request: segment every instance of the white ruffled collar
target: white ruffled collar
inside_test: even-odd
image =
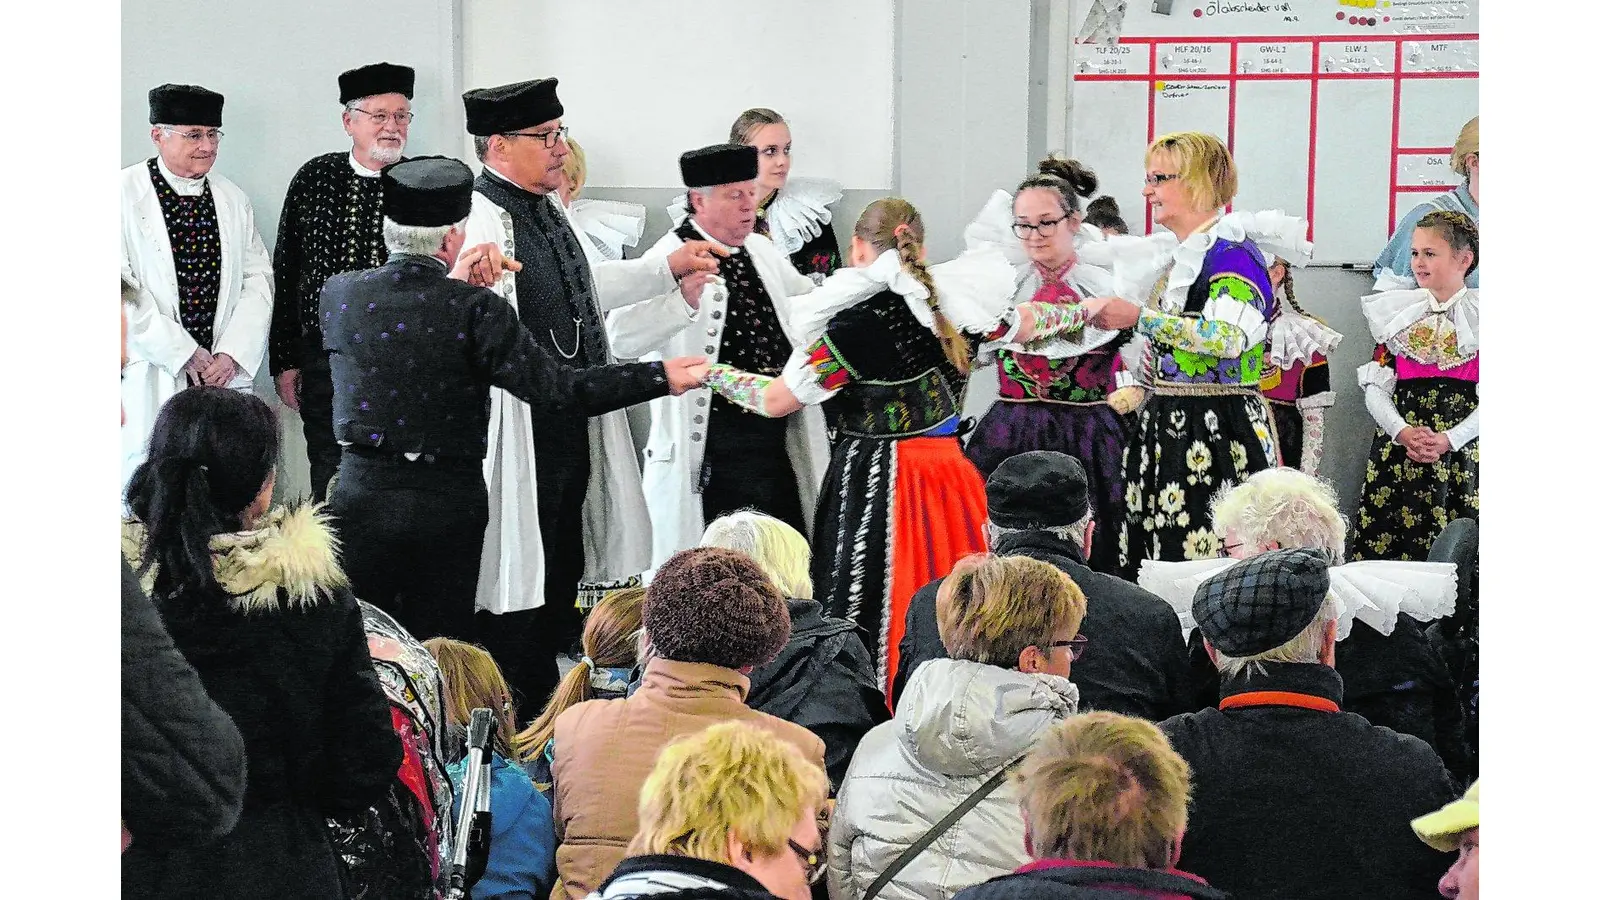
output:
[[[628,202],[593,199],[577,199],[566,209],[572,222],[595,246],[605,260],[619,260],[623,258],[623,248],[637,245],[642,238],[645,227],[647,212],[644,206]]]
[[[1268,341],[1270,362],[1284,369],[1300,364],[1310,365],[1316,356],[1329,357],[1342,340],[1344,336],[1317,319],[1301,314],[1289,304],[1286,293],[1281,285],[1275,291],[1277,314],[1269,326]]]
[[[1478,350],[1479,310],[1478,289],[1464,287],[1442,303],[1427,288],[1387,291],[1362,297],[1362,310],[1376,342],[1389,346],[1394,352],[1404,354],[1404,342],[1398,339],[1416,324],[1431,316],[1442,316],[1448,319],[1455,332],[1457,350],[1464,357],[1475,356]]]
[[[808,241],[817,237],[832,220],[832,212],[829,206],[842,198],[842,185],[829,179],[792,177],[765,208],[768,237],[785,257],[794,254]],[[667,211],[674,228],[678,226],[689,216],[687,193],[676,196],[668,205]]]
[[[1358,561],[1329,568],[1330,594],[1335,600],[1339,641],[1348,637],[1355,620],[1363,621],[1386,637],[1393,632],[1399,613],[1404,613],[1422,623],[1453,614],[1458,593],[1454,563],[1395,561]],[[1167,601],[1177,614],[1186,635],[1197,626],[1191,610],[1196,591],[1204,581],[1240,561],[1233,559],[1211,559],[1179,562],[1143,561],[1137,584]]]

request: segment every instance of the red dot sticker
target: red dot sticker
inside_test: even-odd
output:
[[[1193,10],[1193,15],[1195,18],[1199,18],[1203,16],[1202,10],[1198,8]]]
[[[1387,16],[1383,16],[1383,21],[1384,23],[1388,23],[1391,21],[1391,17]]]
[[[1342,21],[1346,18],[1345,14],[1342,10],[1336,13],[1336,19]]]

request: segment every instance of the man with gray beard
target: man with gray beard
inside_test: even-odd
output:
[[[414,69],[382,62],[344,72],[339,79],[344,128],[352,140],[352,149],[317,156],[304,164],[292,179],[283,205],[272,263],[279,297],[273,313],[269,344],[270,366],[281,402],[302,414],[314,499],[323,501],[341,456],[332,427],[332,385],[318,317],[319,298],[325,282],[335,274],[381,267],[388,259],[381,231],[382,188],[379,173],[385,166],[402,160],[412,115],[410,104],[414,88]]]

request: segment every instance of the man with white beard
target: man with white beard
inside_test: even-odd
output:
[[[411,121],[414,69],[382,62],[344,72],[339,78],[343,125],[352,142],[352,149],[319,155],[303,165],[292,179],[282,209],[272,263],[279,297],[273,314],[269,344],[270,366],[282,402],[302,415],[314,500],[323,500],[341,457],[332,426],[332,385],[318,317],[319,298],[325,282],[335,274],[381,267],[388,259],[381,231],[381,169],[402,159]]]

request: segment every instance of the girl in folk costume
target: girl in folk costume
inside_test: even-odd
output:
[[[1480,221],[1478,197],[1480,185],[1479,119],[1475,116],[1463,126],[1452,149],[1450,160],[1452,170],[1463,178],[1463,182],[1451,191],[1433,197],[1416,206],[1399,221],[1389,242],[1374,263],[1374,292],[1418,287],[1418,282],[1410,266],[1413,233],[1423,216],[1435,211],[1454,211],[1468,216],[1475,226]],[[1478,288],[1478,272],[1474,268],[1467,277],[1464,285],[1474,290]]]
[[[560,200],[577,232],[593,248],[600,260],[609,261],[624,259],[625,248],[635,247],[642,238],[647,214],[645,207],[639,204],[611,200],[579,199],[587,179],[586,153],[575,139],[567,138],[567,144],[571,152],[562,162],[562,185],[558,192]]]
[[[1410,265],[1419,285],[1417,289],[1390,291],[1363,297],[1363,311],[1377,343],[1373,361],[1358,369],[1357,379],[1378,429],[1368,462],[1352,542],[1354,559],[1425,560],[1439,531],[1454,518],[1478,518],[1479,417],[1478,404],[1478,291],[1465,283],[1478,264],[1478,231],[1470,217],[1454,211],[1435,211],[1422,217],[1413,233]]]
[[[1306,312],[1295,300],[1293,276],[1288,261],[1277,255],[1268,269],[1277,307],[1268,332],[1266,361],[1259,386],[1267,401],[1279,442],[1283,464],[1315,476],[1321,461],[1325,412],[1334,402],[1327,356],[1337,347],[1343,336]]]
[[[982,527],[986,519],[983,478],[961,452],[958,427],[974,346],[979,340],[1022,343],[1047,339],[1081,326],[1105,301],[1090,300],[1075,307],[1030,301],[1012,309],[1013,271],[1002,255],[989,248],[929,270],[923,259],[924,228],[918,211],[901,198],[883,198],[869,205],[857,222],[851,242],[851,268],[836,273],[809,297],[796,331],[802,336],[781,377],[756,376],[722,365],[713,366],[707,384],[732,401],[766,416],[781,416],[834,397],[841,414],[841,436],[833,450],[816,519],[812,578],[825,614],[858,622],[868,633],[868,648],[877,662],[880,689],[893,680],[907,606],[915,589],[947,573],[961,557],[984,550]]]
[[[1089,474],[1096,535],[1116,536],[1120,530],[1123,489],[1122,458],[1127,426],[1123,418],[1135,404],[1137,355],[1125,358],[1130,333],[1098,329],[1080,319],[1077,327],[1048,342],[1032,346],[1012,342],[994,351],[999,368],[999,400],[985,413],[967,444],[967,455],[985,478],[1006,458],[1028,451],[1053,449],[1078,458]],[[1077,243],[1084,220],[1079,198],[1092,195],[1098,183],[1095,175],[1078,161],[1051,156],[1040,162],[1037,173],[1020,184],[1014,198],[998,190],[966,232],[968,247],[994,245],[1015,265],[1015,301],[1053,304],[1070,310],[1088,297],[1113,295],[1110,273],[1079,261]],[[1109,538],[1093,545],[1089,565],[1100,571],[1112,571],[1118,559],[1115,541]]]
[[[1258,387],[1264,363],[1265,342],[1276,305],[1261,246],[1296,263],[1310,258],[1304,222],[1277,212],[1219,214],[1237,192],[1237,168],[1227,147],[1213,135],[1185,131],[1158,138],[1147,150],[1144,194],[1164,232],[1144,238],[1114,238],[1080,248],[1086,261],[1109,260],[1121,285],[1148,299],[1143,308],[1120,298],[1110,300],[1095,324],[1105,328],[1133,328],[1144,346],[1140,377],[1150,389],[1124,452],[1126,520],[1118,542],[1124,578],[1134,578],[1143,559],[1202,559],[1215,555],[1217,540],[1207,525],[1210,502],[1219,489],[1279,462],[1270,417]]]

